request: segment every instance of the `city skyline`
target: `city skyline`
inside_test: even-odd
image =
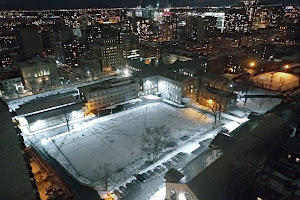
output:
[[[115,0],[111,1],[107,0],[88,0],[84,1],[78,0],[68,0],[64,1],[56,0],[49,1],[45,0],[26,0],[28,1],[20,0],[15,0],[11,1],[3,0],[0,3],[0,10],[23,9],[30,9],[34,10],[45,9],[73,8],[102,8],[125,7],[133,7],[140,6],[144,7],[150,5],[156,7],[158,2],[161,8],[167,7],[168,5],[172,7],[181,6],[227,6],[237,4],[242,1],[238,0],[224,0],[226,1],[220,0],[180,0],[182,1],[174,0],[162,0],[158,1],[154,0],[130,0],[126,1],[120,0]],[[261,0],[260,2],[268,4],[299,4],[299,0]]]
[[[300,5],[284,5],[274,4],[296,1],[254,0],[240,2],[236,0],[163,0],[158,4],[153,0],[88,0],[84,1],[74,0],[61,1],[13,0],[9,4],[6,0],[1,3],[14,10],[0,10],[0,136],[1,142],[0,199],[52,200],[56,199],[105,200],[223,200],[231,199],[250,200],[290,199],[300,200],[300,118]]]

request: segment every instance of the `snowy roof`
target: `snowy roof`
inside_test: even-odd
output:
[[[90,93],[92,92],[101,90],[110,88],[117,87],[119,86],[128,84],[136,82],[131,77],[127,77],[125,78],[119,78],[107,80],[99,83],[96,83],[94,84],[81,87],[78,88],[81,92],[86,93]]]
[[[73,111],[79,110],[83,107],[85,106],[83,102],[79,103],[78,103],[70,105],[64,107],[60,107],[56,109],[54,109],[47,111],[31,115],[27,116],[26,115],[26,119],[29,124],[37,121],[40,120],[48,119],[52,117],[56,117],[65,113],[66,111],[66,114],[70,113]]]
[[[220,148],[224,151],[225,151],[237,142],[238,141],[226,134],[220,133],[217,134],[217,135],[210,144],[209,147],[214,148]]]
[[[234,195],[238,193],[234,191],[235,186],[239,186],[242,176],[241,172],[246,172],[253,173],[259,165],[256,163],[263,163],[265,160],[269,152],[280,140],[285,133],[286,127],[284,121],[279,118],[276,114],[272,113],[267,115],[262,119],[260,124],[240,142],[236,144],[226,152],[217,160],[191,180],[187,184],[192,191],[197,197],[199,199],[212,199],[217,200],[230,199],[234,199]],[[255,159],[255,167],[246,161],[242,163],[243,159],[248,158],[248,155]],[[235,175],[239,171],[239,176]]]
[[[73,104],[75,103],[75,99],[71,96],[67,96],[65,97],[61,97],[49,100],[45,99],[42,101],[31,103],[24,104],[19,106],[20,108],[15,111],[19,114],[17,115],[36,113],[40,111],[44,111],[53,108],[69,104]]]
[[[164,178],[165,178],[167,182],[179,182],[181,178],[185,177],[184,176],[183,174],[174,168],[172,168],[165,174]]]

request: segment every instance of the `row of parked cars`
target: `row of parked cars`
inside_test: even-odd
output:
[[[167,170],[173,167],[180,162],[183,158],[187,157],[188,154],[180,152],[181,153],[179,153],[167,161],[157,166],[152,170],[148,170],[147,172],[139,174],[136,174],[134,175],[136,179],[132,180],[131,182],[126,184],[126,187],[122,186],[119,187],[119,190],[115,190],[114,192],[120,199],[125,195],[135,186],[143,183],[163,174],[167,172]]]

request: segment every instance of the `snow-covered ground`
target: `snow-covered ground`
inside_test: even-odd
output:
[[[236,104],[238,107],[246,109],[250,111],[256,112],[260,114],[263,114],[270,110],[281,103],[281,99],[277,98],[249,98],[246,103],[246,105],[244,105],[244,99],[240,100],[237,100],[237,104]]]
[[[164,124],[171,129],[172,135],[176,140],[186,135],[191,135],[208,130],[213,122],[213,120],[201,114],[190,108],[178,109],[163,103],[153,103],[93,120],[83,125],[78,127],[77,131],[73,131],[50,138],[41,140],[41,144],[47,151],[54,158],[81,182],[90,185],[101,187],[103,186],[103,180],[100,180],[105,173],[106,168],[113,172],[110,178],[115,185],[123,182],[129,178],[132,174],[136,173],[144,162],[147,156],[141,149],[141,140],[140,136],[144,132],[146,127],[157,126]]]
[[[150,197],[147,199],[152,200],[165,200],[166,196],[166,187],[164,186],[162,187],[154,194]]]
[[[269,89],[274,90],[281,91],[285,91],[289,89],[291,89],[298,86],[299,84],[299,77],[296,76],[288,73],[280,72],[270,72],[266,73],[260,74],[251,78],[252,82],[253,80],[255,84],[260,87]]]

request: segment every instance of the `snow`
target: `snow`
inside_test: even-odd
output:
[[[145,98],[148,99],[154,100],[159,99],[160,99],[160,97],[153,95],[146,95]]]
[[[240,124],[234,121],[230,122],[222,126],[223,127],[224,127],[230,132],[231,132],[239,126]]]
[[[163,101],[169,104],[173,105],[177,107],[182,107],[180,108],[186,107],[184,105],[176,103],[172,101],[167,99],[163,99]]]
[[[224,118],[231,121],[235,121],[239,123],[242,123],[248,120],[247,117],[246,118],[244,114],[242,118],[233,116],[234,115],[230,115],[222,112],[221,115]],[[191,101],[190,105],[196,109],[204,110],[210,112],[210,109],[206,107],[201,105],[194,101]],[[241,110],[240,112],[242,112]]]
[[[76,130],[47,139],[43,139],[41,143],[51,156],[55,159],[80,181],[86,184],[96,186],[100,188],[104,186],[97,176],[97,172],[102,170],[105,164],[109,165],[109,168],[113,173],[114,184],[110,185],[112,187],[125,181],[133,174],[137,171],[147,158],[147,155],[141,151],[140,136],[146,127],[163,125],[164,124],[171,129],[172,135],[176,140],[183,136],[188,135],[193,136],[200,132],[204,132],[210,128],[209,124],[213,123],[213,120],[189,108],[179,109],[163,103],[152,103],[140,107],[92,120],[82,125]],[[179,149],[179,151],[190,151],[199,147],[199,145],[190,146],[185,149]]]
[[[288,73],[280,72],[268,72],[270,73],[266,73],[255,76],[251,78],[255,83],[257,85],[261,87],[273,90],[281,91],[285,91],[289,89],[291,89],[298,86],[299,82],[299,78],[296,76]]]
[[[263,114],[270,110],[281,103],[281,99],[277,98],[248,98],[245,106],[244,104],[244,100],[237,100],[237,104],[236,105],[241,108],[244,108],[250,111],[260,113],[258,114]]]
[[[164,186],[162,187],[154,194],[149,198],[147,199],[152,200],[165,200],[166,194],[166,187]]]

